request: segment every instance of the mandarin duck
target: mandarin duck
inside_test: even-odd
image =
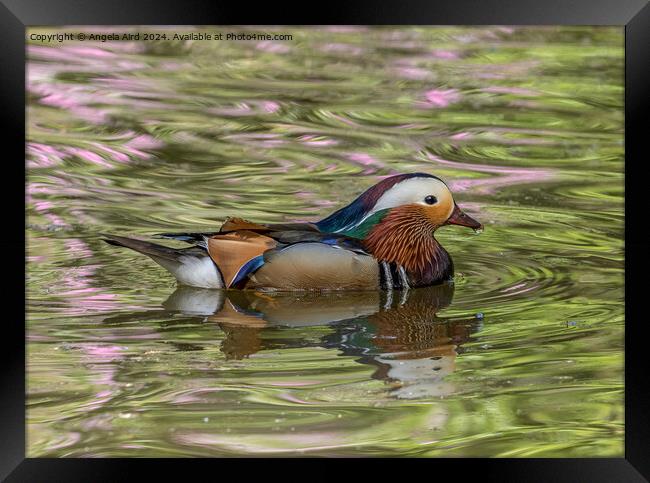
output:
[[[452,224],[481,230],[484,226],[460,210],[446,184],[438,177],[423,172],[389,176],[368,189],[351,203],[318,222],[306,223],[259,224],[238,218],[228,218],[217,233],[161,233],[155,237],[191,243],[193,247],[178,249],[116,235],[104,235],[108,243],[129,248],[146,255],[173,274],[180,284],[203,288],[271,290],[398,290],[435,285],[451,279],[453,272],[452,258],[433,235],[439,227]]]

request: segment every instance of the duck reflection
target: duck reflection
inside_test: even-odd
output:
[[[245,358],[261,350],[315,346],[338,349],[345,355],[359,356],[358,362],[375,366],[374,378],[394,382],[394,395],[401,398],[414,398],[426,396],[444,396],[454,391],[443,379],[454,371],[456,358],[461,351],[461,346],[481,325],[482,320],[477,318],[442,318],[436,314],[451,303],[454,291],[453,283],[402,292],[278,293],[243,291],[229,292],[180,287],[162,304],[166,310],[191,315],[203,315],[208,322],[216,323],[226,334],[221,349],[227,358],[236,359]],[[296,337],[283,339],[263,337],[269,328],[317,326],[327,325],[334,331],[315,342]]]

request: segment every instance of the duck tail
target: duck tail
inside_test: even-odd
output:
[[[181,284],[204,288],[223,288],[223,280],[219,270],[210,257],[205,249],[196,246],[180,249],[176,249],[153,243],[126,237],[114,235],[102,234],[104,241],[113,246],[125,247],[146,255],[171,273]]]
[[[116,235],[102,234],[103,240],[110,245],[129,248],[133,250],[151,257],[155,259],[159,258],[171,261],[177,261],[180,257],[185,255],[184,251],[179,249],[175,249],[161,245],[136,239]]]

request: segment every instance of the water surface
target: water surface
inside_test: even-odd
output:
[[[28,42],[27,142],[27,454],[31,456],[232,456],[236,455],[519,456],[554,457],[623,456],[623,34],[621,28],[562,27],[400,28],[265,28],[264,32],[293,34],[292,41]],[[455,260],[455,283],[403,293],[278,294],[232,293],[177,287],[164,270],[142,255],[103,244],[100,232],[145,236],[164,231],[213,230],[230,214],[261,222],[319,219],[348,202],[383,176],[412,171],[430,172],[446,179],[462,208],[487,226],[479,237],[460,227],[441,228],[437,236]],[[99,28],[74,28],[57,31],[106,32]],[[252,28],[203,30],[253,32]],[[127,26],[123,32],[152,31]]]

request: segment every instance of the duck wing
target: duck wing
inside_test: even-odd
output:
[[[203,245],[206,238],[209,238],[218,234],[234,232],[244,230],[260,233],[296,231],[305,232],[320,232],[315,224],[305,222],[301,223],[289,223],[261,224],[249,221],[241,218],[229,217],[225,221],[218,232],[199,232],[177,233],[159,233],[152,236],[158,238],[171,239],[188,243]]]
[[[321,232],[316,225],[308,222],[285,223],[261,224],[249,221],[241,218],[228,217],[220,229],[220,233],[224,233],[241,230],[247,230],[261,233],[299,231],[300,232]]]
[[[216,234],[205,240],[208,253],[220,270],[226,286],[230,288],[284,288],[288,289],[331,288],[341,279],[340,272],[350,272],[342,278],[349,281],[357,276],[355,270],[359,271],[363,275],[369,270],[375,272],[377,264],[373,257],[367,253],[359,240],[340,235],[324,233],[310,230],[260,231],[243,229]],[[356,282],[343,284],[352,287],[357,286]],[[260,270],[259,276],[251,277]],[[315,278],[321,281],[316,283]]]

